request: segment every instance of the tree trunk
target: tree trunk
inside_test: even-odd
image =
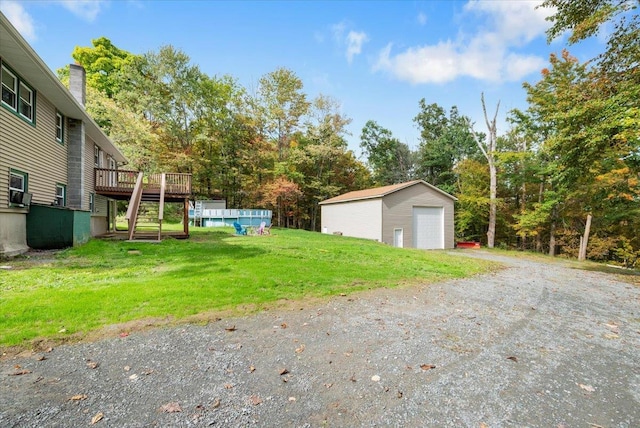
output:
[[[556,208],[554,207],[552,211],[552,220],[550,226],[549,250],[549,255],[551,256],[555,256],[556,244],[555,234],[556,226]]]
[[[582,236],[581,239],[581,243],[579,253],[578,260],[583,261],[586,259],[586,253],[590,231],[592,216],[590,213],[587,217],[585,229],[583,238]]]
[[[489,222],[487,235],[488,243],[488,248],[494,248],[495,240],[495,230],[497,211],[496,201],[497,191],[497,174],[494,157],[492,155],[489,161],[490,175],[490,203]]]
[[[536,252],[540,252],[541,253],[543,252],[542,243],[542,239],[540,231],[538,229],[538,233],[536,235]],[[541,180],[539,188],[538,203],[541,204],[543,199],[544,191],[544,180]]]
[[[495,240],[495,229],[497,213],[497,171],[495,163],[495,156],[497,141],[497,128],[496,123],[500,102],[498,102],[493,119],[490,121],[487,114],[484,94],[481,94],[481,101],[486,124],[489,131],[486,142],[483,146],[475,132],[471,123],[469,123],[469,129],[479,148],[488,162],[490,171],[490,197],[489,222],[487,236],[488,240],[487,244],[488,248],[494,248]]]

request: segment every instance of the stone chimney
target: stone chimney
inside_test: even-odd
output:
[[[83,107],[85,106],[86,96],[86,74],[85,70],[81,65],[77,64],[70,64],[69,69],[69,88],[71,93],[76,99]]]

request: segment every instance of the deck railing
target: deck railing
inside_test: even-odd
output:
[[[135,186],[138,175],[138,171],[120,170],[116,170],[100,168],[95,168],[95,191],[126,193],[131,194]],[[165,193],[172,195],[191,195],[191,174],[177,173],[165,173]],[[144,191],[155,191],[160,192],[162,180],[162,174],[150,174],[144,177],[143,184]]]

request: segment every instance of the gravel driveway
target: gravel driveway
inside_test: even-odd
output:
[[[392,290],[385,289],[337,297],[327,301],[301,303],[243,318],[227,318],[204,325],[186,325],[113,336],[96,342],[56,347],[50,350],[0,361],[0,427],[92,426],[103,427],[189,426],[350,427],[356,426],[441,427],[640,427],[640,286],[618,281],[613,275],[572,269],[563,263],[545,263],[495,256],[480,252],[457,252],[463,264],[466,256],[499,258],[508,268],[497,273],[466,279]]]

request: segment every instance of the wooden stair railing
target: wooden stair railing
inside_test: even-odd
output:
[[[163,219],[164,203],[166,187],[166,174],[162,172],[161,177],[160,194],[159,203],[159,207],[158,220],[159,222],[158,237],[159,242],[161,239],[162,225]]]
[[[143,173],[139,172],[133,192],[130,201],[126,216],[125,217],[128,222],[128,239],[132,240],[134,235],[136,226],[139,207],[142,196],[143,186]]]

